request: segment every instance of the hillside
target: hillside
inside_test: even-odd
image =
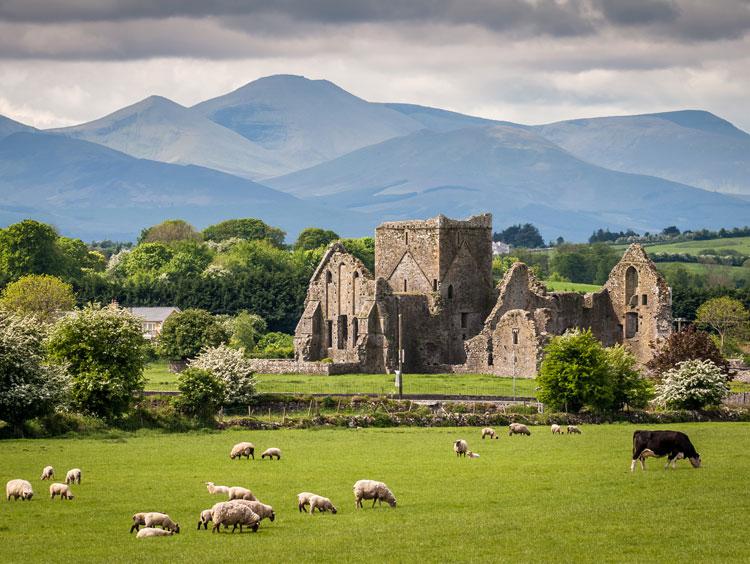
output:
[[[34,128],[30,127],[1,115],[0,116],[0,139],[8,136],[14,133],[25,131],[34,131]]]

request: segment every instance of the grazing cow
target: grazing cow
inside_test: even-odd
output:
[[[668,469],[670,462],[675,469],[677,459],[688,458],[694,468],[700,467],[701,463],[700,456],[695,449],[687,435],[681,432],[673,431],[639,431],[634,431],[633,440],[633,451],[631,467],[631,472],[634,471],[636,461],[640,461],[641,469],[645,470],[644,459],[651,456],[656,457],[667,456],[667,463],[664,469]]]

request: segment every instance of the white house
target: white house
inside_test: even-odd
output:
[[[181,310],[176,307],[132,307],[126,309],[132,314],[142,320],[143,337],[150,340],[157,337],[161,331],[163,324],[169,316]]]

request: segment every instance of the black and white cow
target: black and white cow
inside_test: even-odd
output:
[[[641,469],[645,470],[644,459],[651,456],[656,457],[667,456],[667,463],[664,469],[668,469],[670,462],[675,469],[677,459],[688,458],[694,468],[700,467],[701,463],[700,455],[696,451],[687,435],[677,431],[656,431],[638,430],[633,433],[633,453],[631,467],[631,473],[635,469],[636,461],[640,461]]]

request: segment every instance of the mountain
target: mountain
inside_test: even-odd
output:
[[[34,131],[34,128],[25,125],[21,123],[0,115],[0,139],[1,139],[15,133],[23,131]]]
[[[100,144],[136,157],[177,164],[193,164],[253,179],[277,175],[287,170],[269,151],[236,133],[215,123],[198,113],[163,97],[152,96],[135,104],[119,110],[100,119],[80,125],[49,131]]]
[[[493,212],[496,227],[527,221],[535,223],[547,238],[561,235],[570,240],[585,240],[595,228],[608,226],[614,229],[630,228],[653,231],[672,224],[682,227],[716,227],[745,224],[750,216],[750,202],[650,176],[620,173],[582,161],[531,130],[508,126],[488,126],[438,132],[424,130],[362,149],[323,164],[267,181],[269,186],[297,195],[312,198],[314,202],[373,214],[384,220],[431,216],[440,213],[456,217],[487,211]]]
[[[705,111],[688,110],[684,111],[627,116],[570,120],[536,127],[538,133],[583,160],[614,170],[653,175],[710,190],[750,196],[750,136],[727,121]]]
[[[176,165],[135,158],[97,144],[53,134],[19,132],[0,140],[0,218],[5,224],[29,217],[53,223],[65,234],[88,239],[96,238],[133,239],[143,228],[170,218],[185,219],[199,228],[229,218],[256,217],[286,230],[292,240],[303,226],[318,225],[333,228],[343,235],[358,234],[364,220],[356,214],[344,214],[309,203],[248,180],[202,167]]]
[[[271,152],[286,164],[288,171],[299,170],[331,159],[360,148],[422,129],[421,123],[384,105],[365,101],[349,93],[326,80],[310,80],[300,76],[276,75],[254,81],[230,93],[201,103],[193,107],[198,113],[254,142]]]
[[[420,123],[425,128],[434,131],[450,131],[472,126],[504,125],[526,129],[529,127],[511,122],[494,120],[473,116],[436,108],[412,104],[396,103],[385,103],[384,106],[394,110],[407,116]]]

